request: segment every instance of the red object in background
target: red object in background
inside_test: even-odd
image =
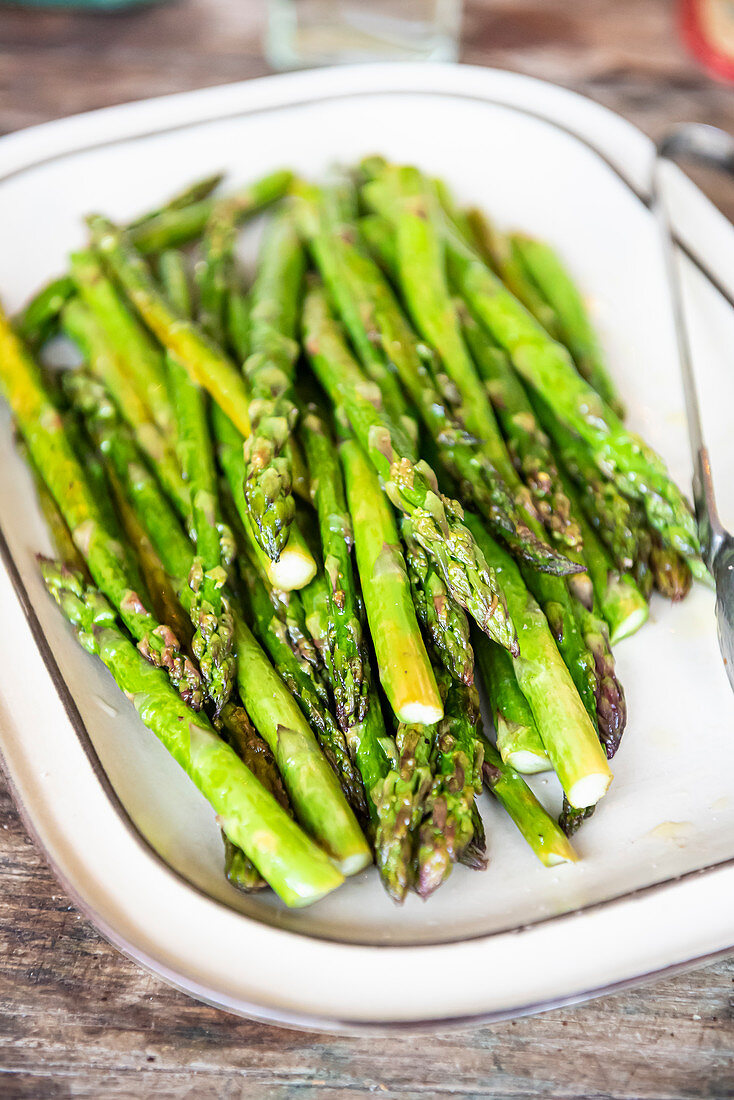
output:
[[[734,82],[734,0],[680,0],[679,13],[681,32],[686,44],[694,55],[709,72],[730,82]]]

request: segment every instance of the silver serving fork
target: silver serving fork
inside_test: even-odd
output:
[[[680,278],[675,255],[675,249],[661,176],[661,165],[667,161],[684,160],[716,168],[734,177],[734,139],[716,127],[700,124],[684,124],[667,133],[658,145],[652,176],[651,200],[661,237],[673,310],[686,406],[688,428],[694,468],[693,495],[704,560],[713,577],[716,591],[716,612],[719,643],[730,684],[734,691],[734,537],[723,527],[717,508],[708,451],[703,438],[699,400],[693,370],[691,350]]]

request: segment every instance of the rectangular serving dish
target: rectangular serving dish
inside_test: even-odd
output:
[[[140,962],[192,994],[237,1012],[278,1022],[343,1030],[428,1026],[491,1019],[559,1004],[733,947],[731,898],[734,887],[734,704],[716,644],[712,594],[700,586],[680,608],[654,598],[649,625],[616,651],[631,714],[609,794],[578,838],[580,864],[551,870],[541,867],[496,805],[482,797],[491,864],[483,875],[461,868],[427,905],[412,897],[401,910],[392,905],[371,870],[308,911],[288,912],[273,896],[241,897],[221,874],[221,843],[211,810],[123,700],[104,668],[81,651],[40,584],[33,555],[48,548],[27,472],[13,449],[10,421],[4,408],[0,420],[0,599],[6,627],[0,635],[0,667],[13,670],[0,685],[0,746],[18,804],[67,890],[107,937]],[[0,140],[0,298],[10,311],[64,266],[66,254],[84,241],[82,216],[94,208],[126,220],[194,177],[222,168],[237,183],[284,164],[310,176],[376,151],[447,178],[461,200],[484,206],[502,225],[521,227],[554,243],[584,288],[634,427],[662,453],[681,485],[691,482],[685,419],[661,255],[645,196],[653,148],[641,132],[599,106],[561,89],[512,74],[450,66],[368,66],[295,74],[109,109],[28,130]],[[734,516],[734,461],[729,424],[734,385],[727,352],[734,342],[732,230],[685,178],[673,178],[675,227],[687,253],[683,266],[707,433],[724,519]],[[560,801],[556,781],[540,777],[535,790],[552,806]],[[255,234],[244,234],[244,259],[253,253]]]

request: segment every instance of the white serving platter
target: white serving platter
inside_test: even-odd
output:
[[[617,648],[618,666],[631,713],[610,793],[578,836],[579,865],[543,869],[496,805],[483,797],[491,863],[484,875],[461,868],[427,905],[412,897],[401,910],[387,899],[372,869],[308,911],[289,912],[271,896],[241,897],[223,879],[219,836],[211,810],[122,698],[104,668],[80,650],[40,583],[33,554],[48,547],[27,472],[14,450],[6,409],[0,415],[0,609],[0,747],[18,805],[71,898],[115,945],[166,980],[208,1002],[261,1020],[340,1031],[461,1025],[535,1011],[585,997],[734,948],[734,704],[717,646],[711,593],[700,587],[676,609],[654,598],[649,625]],[[653,146],[637,129],[594,103],[547,84],[507,73],[448,65],[374,65],[292,74],[109,109],[30,129],[0,140],[0,299],[13,311],[46,279],[63,269],[67,252],[83,242],[82,215],[96,208],[123,220],[154,204],[186,181],[221,168],[237,183],[284,164],[310,176],[376,151],[447,178],[460,199],[484,206],[500,224],[521,227],[554,242],[584,287],[631,421],[664,456],[677,480],[688,486],[691,473],[681,389],[661,257],[646,199]],[[698,191],[674,172],[670,179],[676,232],[689,253],[682,261],[706,431],[724,520],[734,521],[734,449],[732,445],[734,233]],[[540,778],[535,789],[553,807],[559,800],[554,781]]]

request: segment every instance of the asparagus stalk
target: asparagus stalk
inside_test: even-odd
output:
[[[293,812],[288,795],[273,754],[268,745],[257,732],[245,709],[230,702],[225,705],[221,715],[223,735],[240,758],[264,788],[270,792],[282,808],[293,818]]]
[[[65,306],[62,316],[62,324],[65,331],[77,344],[85,358],[90,370],[109,392],[121,414],[134,433],[139,445],[157,471],[162,485],[182,516],[186,516],[189,509],[189,494],[182,478],[179,463],[172,445],[153,420],[150,409],[131,385],[124,365],[110,345],[92,313],[77,299]]]
[[[548,244],[519,233],[514,233],[509,237],[513,253],[554,313],[557,324],[557,337],[571,353],[580,374],[619,417],[624,417],[624,408],[604,361],[604,356],[581,295],[570,274],[558,255]]]
[[[289,538],[276,563],[252,540],[258,564],[264,572],[273,588],[284,591],[298,590],[307,585],[316,573],[316,563],[295,520],[291,526]],[[212,410],[212,421],[219,461],[229,486],[237,513],[247,532],[251,531],[248,506],[244,494],[245,465],[243,453],[243,439],[236,427],[217,405]]]
[[[257,871],[257,869],[247,855],[239,848],[231,842],[227,836],[223,834],[225,853],[224,865],[226,878],[236,889],[246,893],[250,893],[263,888],[266,884]]]
[[[205,396],[176,358],[169,353],[167,360],[169,390],[178,416],[177,449],[183,475],[190,494],[190,532],[197,548],[188,582],[194,597],[191,612],[195,632],[192,644],[217,716],[230,696],[234,684],[236,660],[233,650],[234,631],[230,606],[223,590],[234,554],[234,542],[231,530],[224,524],[220,509],[212,443],[208,425]],[[176,294],[175,307],[184,315],[188,315],[189,304],[184,268],[181,259],[169,253],[163,268],[164,285],[169,295]]]
[[[242,700],[255,725],[272,750],[289,794],[295,813],[305,829],[320,843],[345,875],[357,873],[371,862],[371,853],[354,816],[341,790],[338,779],[321,752],[312,731],[295,701],[242,620],[236,617],[238,664],[238,684]]]
[[[477,661],[489,703],[496,734],[497,749],[503,761],[522,774],[533,774],[547,770],[551,766],[531,708],[518,683],[513,661],[506,652],[483,636],[478,636],[476,642]]]
[[[581,531],[571,512],[570,504],[561,484],[549,440],[538,424],[531,404],[504,351],[489,345],[487,338],[470,315],[464,314],[464,332],[475,361],[503,430],[509,454],[519,475],[530,489],[536,510],[547,530],[558,544],[571,551],[580,551],[582,546]]]
[[[411,520],[404,516],[401,522],[401,532],[404,553],[415,611],[423,631],[433,650],[449,672],[469,687],[473,682],[474,655],[469,638],[469,625],[465,613],[453,600],[442,578],[414,536]]]
[[[316,405],[309,403],[302,417],[301,434],[308,463],[312,500],[317,512],[325,572],[328,578],[329,628],[329,647],[336,713],[341,727],[345,729],[364,718],[367,700],[367,682],[364,675],[364,666],[367,659],[359,611],[357,590],[354,577],[352,553],[354,542],[351,520],[347,507],[343,479],[334,443],[326,423]]]
[[[224,349],[228,343],[228,309],[235,268],[234,254],[237,234],[231,205],[226,198],[215,204],[206,226],[201,245],[203,259],[196,269],[197,283],[199,295],[198,308],[198,321],[205,334]],[[176,298],[171,298],[175,305]]]
[[[136,231],[153,220],[165,215],[182,210],[206,199],[218,188],[224,177],[223,173],[215,173],[193,182],[173,195],[159,207],[149,210],[129,223],[127,227],[130,231]]]
[[[34,347],[40,346],[48,339],[57,323],[64,305],[73,294],[75,289],[73,280],[70,275],[65,274],[51,280],[38,291],[14,319],[14,328],[19,337],[28,345]]]
[[[393,710],[400,721],[430,725],[443,717],[443,705],[418,625],[396,525],[389,505],[380,489],[377,477],[366,456],[355,441],[347,441],[340,446],[348,502],[354,528],[355,551],[366,612],[375,649],[381,682]]]
[[[295,509],[291,493],[292,475],[286,444],[294,429],[297,415],[293,394],[293,380],[299,346],[295,339],[304,268],[304,255],[291,213],[284,211],[273,219],[261,247],[258,270],[251,294],[250,321],[250,354],[243,365],[251,392],[250,415],[252,434],[245,441],[245,495],[255,538],[268,556],[277,561],[287,542]]]
[[[203,233],[217,200],[205,197],[193,202],[171,209],[170,204],[155,215],[147,218],[132,227],[130,234],[137,249],[144,254],[158,253],[188,244]],[[287,192],[292,181],[292,173],[285,170],[278,170],[233,192],[227,199],[231,202],[237,223],[257,213],[278,200]]]
[[[484,740],[484,779],[487,787],[513,820],[526,841],[544,865],[550,867],[569,862],[576,862],[578,857],[563,832],[542,806],[515,768],[503,760],[495,748]]]
[[[320,849],[297,826],[268,791],[255,778],[229,746],[219,738],[206,717],[185,706],[160,670],[150,667],[117,627],[113,610],[97,590],[85,588],[81,578],[54,562],[43,562],[42,570],[47,586],[64,614],[76,628],[80,644],[102,660],[123,692],[130,698],[145,725],[153,731],[211,804],[228,839],[248,856],[285,903],[293,907],[311,904],[341,884],[342,876]]]
[[[559,420],[585,441],[599,470],[612,480],[621,492],[642,503],[651,526],[659,532],[665,545],[674,548],[686,558],[695,576],[704,578],[706,571],[700,556],[700,544],[692,510],[680,490],[669,477],[662,459],[638,437],[627,430],[616,415],[578,374],[566,350],[551,339],[485,265],[455,237],[446,237],[451,278],[477,319],[509,353],[517,370],[533,389],[552,405]]]
[[[518,683],[530,706],[549,758],[571,805],[578,808],[593,806],[607,792],[612,776],[595,729],[559,655],[546,620],[537,604],[526,588],[516,564],[485,532],[476,517],[467,514],[467,522],[487,557],[501,578],[511,614],[522,627],[522,644],[520,656],[514,661]]]
[[[40,510],[47,526],[56,557],[71,569],[83,575],[86,581],[90,579],[84,559],[75,545],[68,527],[53,496],[45,483],[24,442],[19,438],[15,444],[29,467],[33,481]]]
[[[93,252],[74,252],[71,257],[71,273],[82,300],[95,318],[107,341],[119,357],[129,384],[149,409],[153,419],[165,436],[175,431],[175,421],[166,385],[166,373],[162,355],[121,299],[113,283],[106,277],[100,261]]]
[[[393,504],[413,519],[416,539],[436,563],[448,588],[458,603],[474,617],[482,629],[513,651],[517,644],[512,625],[507,619],[501,596],[473,541],[462,521],[462,511],[457,503],[439,494],[434,473],[426,463],[411,460],[412,445],[372,402],[373,392],[351,355],[329,311],[324,292],[312,282],[306,295],[303,314],[304,340],[313,369],[333,404],[344,412],[360,444],[369,456]]]
[[[145,262],[136,250],[127,234],[98,214],[88,219],[94,246],[107,263],[142,319],[164,347],[185,366],[194,381],[207,390],[244,436],[250,434],[249,397],[244,380],[223,351],[207,337],[195,323],[181,316],[169,303],[156,284]]]
[[[149,660],[166,668],[173,682],[185,698],[201,703],[200,674],[181,651],[177,639],[170,629],[158,623],[135,588],[121,548],[107,528],[65,431],[61,417],[45,391],[36,365],[22,346],[4,315],[0,311],[0,383],[35,464],[56,502],[77,547],[84,558],[95,583],[107,596]]]

